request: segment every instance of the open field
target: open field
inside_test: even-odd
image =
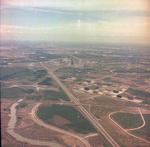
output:
[[[34,90],[32,89],[24,89],[16,87],[11,87],[13,88],[2,88],[1,91],[1,96],[2,98],[13,99],[19,99],[17,98],[22,97],[23,99],[23,96],[27,95],[25,94],[30,94],[34,92]]]
[[[52,78],[48,78],[44,79],[44,80],[39,82],[38,85],[46,85],[50,86],[53,85],[52,80]]]
[[[127,113],[118,113],[120,112],[113,114],[112,117],[116,122],[120,124],[123,128],[128,129],[135,128],[141,126],[143,122],[142,121],[141,116],[137,114]]]
[[[22,80],[20,79],[25,78],[29,80],[30,81],[35,81],[40,78],[44,77],[47,73],[46,70],[40,70],[34,71],[25,67],[13,67],[9,68],[11,67],[7,67],[5,68],[1,68],[1,80],[11,80],[16,78]]]
[[[146,98],[150,98],[150,93],[145,91],[133,89],[131,88],[129,88],[126,92],[136,96],[139,97],[137,96],[141,97],[139,96]]]
[[[31,58],[32,60],[41,61],[47,61],[52,59],[61,58],[65,56],[58,54],[52,54],[44,53],[44,52],[39,50],[38,52],[37,50],[35,54],[32,54],[28,57]]]
[[[29,100],[34,100],[39,101],[42,97],[42,95],[38,94],[37,95],[33,94],[29,94],[31,95],[27,95],[26,99]]]
[[[143,114],[143,116],[146,122],[146,125],[142,128],[138,130],[131,131],[132,133],[143,138],[145,138],[145,139],[150,141],[150,130],[149,132],[150,128],[150,114]]]
[[[95,130],[85,117],[78,111],[74,108],[70,106],[54,105],[50,106],[40,106],[37,112],[38,117],[46,123],[56,125],[56,123],[54,119],[54,115],[56,118],[56,115],[61,117],[65,119],[66,119],[66,124],[62,124],[64,125],[60,126],[66,129],[70,129],[75,131],[76,132],[80,132],[84,133],[91,132],[95,132]],[[59,120],[60,119],[56,120],[59,121]]]
[[[6,80],[12,78],[10,79],[15,78],[17,77],[18,79],[20,77],[21,79],[24,75],[25,77],[25,74],[28,74],[28,76],[31,72],[32,71],[27,68],[21,67],[14,67],[12,68],[8,67],[4,67],[6,68],[1,68],[1,78],[2,80]]]
[[[108,116],[113,112],[119,112],[112,115],[112,118],[121,126],[126,129],[137,128],[143,124],[142,120],[139,114],[138,106],[141,110],[146,123],[144,127],[137,130],[130,130],[129,132],[146,140],[150,140],[150,136],[149,132],[150,128],[149,124],[150,120],[149,112],[150,102],[150,69],[150,52],[143,49],[134,49],[133,46],[131,51],[126,47],[121,46],[116,48],[106,47],[100,47],[100,46],[93,48],[95,46],[87,47],[83,46],[79,48],[66,48],[50,46],[43,45],[31,46],[26,45],[24,46],[20,46],[14,51],[15,55],[10,55],[13,53],[11,47],[9,51],[2,50],[7,53],[2,58],[2,63],[0,68],[1,72],[2,105],[4,105],[2,110],[3,126],[3,136],[2,138],[4,146],[32,146],[31,144],[23,143],[13,139],[6,131],[8,122],[10,118],[10,106],[20,98],[24,100],[17,106],[17,121],[15,131],[19,134],[27,138],[58,142],[64,147],[71,146],[84,146],[82,141],[63,133],[52,130],[39,125],[31,116],[32,108],[34,108],[35,104],[42,103],[38,110],[37,114],[43,122],[50,124],[58,129],[63,129],[79,135],[84,138],[90,143],[92,147],[100,147],[105,142],[105,137],[95,136],[96,130],[91,124],[76,108],[80,107],[84,107],[88,113],[96,119],[108,133],[121,147],[128,146],[140,146],[149,147],[147,143],[127,134],[111,121]],[[75,103],[69,99],[67,95],[56,82],[55,75],[61,81],[65,88],[69,90],[70,95],[73,95],[79,103]],[[41,62],[48,68],[41,66]],[[119,95],[127,99],[116,97]],[[128,97],[135,99],[130,101]],[[50,71],[54,76],[50,75]],[[117,92],[113,93],[115,89]]]
[[[44,99],[42,100],[52,100],[56,101],[62,99],[63,100],[70,101],[67,95],[62,91],[55,91],[51,90],[47,90],[43,92],[44,94]]]

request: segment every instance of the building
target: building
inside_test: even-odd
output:
[[[91,83],[91,80],[86,80],[87,83]]]
[[[85,88],[83,89],[88,91],[90,89],[87,87],[83,87]]]
[[[74,63],[74,61],[71,61],[71,65],[75,64]]]
[[[121,95],[117,95],[117,98],[122,98],[122,96]]]
[[[120,91],[114,90],[113,89],[113,93],[118,93]]]
[[[75,64],[74,63],[73,59],[71,59],[71,65]]]

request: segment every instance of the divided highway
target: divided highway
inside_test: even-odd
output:
[[[113,147],[120,147],[116,142],[106,131],[98,121],[98,120],[91,115],[80,103],[74,95],[67,89],[65,85],[63,85],[61,81],[58,78],[53,72],[55,70],[50,71],[46,66],[45,67],[41,61],[40,64],[47,70],[48,70],[49,73],[52,77],[59,85],[66,93],[69,97],[71,101],[72,101],[77,105],[80,110],[87,118],[89,120],[99,133],[101,133]]]

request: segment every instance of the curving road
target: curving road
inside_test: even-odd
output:
[[[140,129],[144,127],[146,123],[141,111],[139,107],[138,108],[142,121],[143,121],[143,124],[140,126],[136,128],[129,129],[125,129],[128,131],[132,130],[136,130]]]
[[[49,69],[44,65],[43,64],[41,61],[40,63],[47,71],[48,69],[48,72],[51,76],[59,85],[66,93],[69,96],[70,100],[74,102],[78,107],[82,113],[83,114],[87,117],[87,118],[93,125],[97,130],[98,132],[102,134],[113,147],[120,147],[117,143],[107,132],[98,121],[98,120],[93,117],[80,103],[74,95],[67,89],[65,85],[62,84],[62,83],[53,72],[56,70],[51,70]]]
[[[53,147],[51,146],[56,147],[62,147],[62,145],[60,145],[57,143],[50,142],[46,141],[39,140],[29,139],[18,134],[14,131],[14,130],[16,123],[17,119],[16,121],[16,107],[19,103],[20,102],[23,100],[21,99],[19,100],[18,101],[18,102],[13,104],[11,107],[11,117],[8,124],[7,132],[17,140],[19,141],[26,142],[30,144],[41,146],[48,146]]]
[[[115,111],[117,112],[111,112],[108,117],[109,117],[109,119],[121,129],[126,133],[131,136],[138,139],[143,141],[149,144],[150,144],[150,141],[148,141],[142,138],[132,134],[128,132],[128,130],[127,130],[122,127],[115,121],[111,118],[111,115],[119,112],[120,111]],[[141,112],[139,108],[140,114]],[[143,115],[141,116],[143,117]],[[143,119],[145,118],[141,118]],[[144,121],[145,123],[145,120]],[[144,125],[145,125],[145,124],[144,123]],[[142,124],[142,126],[143,126],[143,125]],[[130,131],[131,130],[129,130],[129,131]]]
[[[38,124],[47,128],[61,133],[74,137],[78,139],[84,144],[88,147],[92,147],[90,145],[85,139],[78,136],[72,133],[59,128],[57,128],[57,127],[46,124],[42,121],[36,116],[36,112],[37,108],[42,104],[40,103],[38,103],[32,108],[31,115],[34,121]]]

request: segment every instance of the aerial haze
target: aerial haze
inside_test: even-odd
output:
[[[149,0],[123,0],[125,1],[117,0],[96,0],[92,1],[86,0],[62,0],[50,0],[52,1],[46,0],[41,1],[39,0],[27,0],[23,1],[17,0],[1,0],[1,39],[5,40],[40,41],[60,42],[85,43],[104,43],[111,44],[109,43],[126,44],[149,44],[150,34],[149,36],[150,20],[150,4]]]
[[[54,147],[138,147],[150,147],[150,44],[150,0],[1,0],[0,43],[0,77],[1,115],[1,142],[2,147],[34,147],[38,146],[43,147],[47,146]]]

